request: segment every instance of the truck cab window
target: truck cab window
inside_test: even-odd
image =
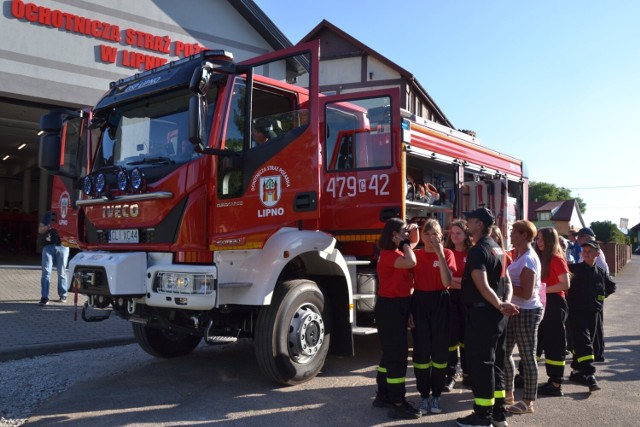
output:
[[[330,103],[325,106],[325,125],[326,163],[329,171],[340,171],[357,169],[386,168],[391,166],[392,158],[391,133],[391,120],[389,112],[390,101],[388,97],[382,97],[355,101]]]
[[[167,171],[183,164],[198,156],[188,138],[188,100],[191,94],[188,90],[179,90],[157,95],[150,100],[136,101],[119,106],[108,111],[96,111],[97,120],[101,122],[102,138],[93,170],[96,171],[104,167],[114,166],[122,168],[140,167],[145,169],[145,176],[152,179],[166,175]],[[215,102],[217,91],[212,89],[207,96],[210,107]]]
[[[237,78],[235,82],[226,124],[223,149],[238,151],[243,151],[246,139],[247,150],[261,152],[265,160],[277,152],[278,148],[266,148],[270,146],[282,147],[291,140],[298,131],[308,124],[308,115],[296,109],[296,96],[291,93],[276,90],[267,86],[257,85],[253,89],[251,110],[253,115],[250,119],[245,116],[246,86],[244,79]],[[224,198],[238,197],[242,195],[243,170],[235,168],[232,160],[221,156],[218,160],[218,175],[221,184],[218,189],[219,197]],[[250,135],[245,139],[245,132],[247,120],[251,120]]]

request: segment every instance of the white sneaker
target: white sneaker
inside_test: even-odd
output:
[[[418,409],[420,410],[421,414],[426,415],[430,412],[429,411],[430,405],[429,407],[430,402],[430,398],[423,398],[420,405]]]

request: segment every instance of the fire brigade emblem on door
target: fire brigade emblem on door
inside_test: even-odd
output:
[[[64,191],[60,196],[58,203],[59,207],[59,216],[57,219],[57,224],[60,226],[66,226],[70,224],[67,218],[69,212],[68,212],[70,205],[70,196],[68,192]]]
[[[260,177],[259,192],[260,200],[264,206],[269,207],[275,206],[279,202],[281,194],[281,176],[264,176]]]
[[[59,200],[60,217],[63,219],[66,219],[70,202],[69,192],[64,191],[61,196]]]

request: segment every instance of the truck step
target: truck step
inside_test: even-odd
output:
[[[369,299],[373,299],[377,296],[374,294],[353,294],[353,300]]]
[[[370,265],[371,263],[371,261],[366,260],[362,260],[346,259],[346,264],[349,266],[359,266]]]
[[[237,342],[238,338],[233,336],[206,336],[204,341],[208,344],[213,346],[218,345],[231,344]]]
[[[139,316],[134,314],[130,316],[129,321],[135,323],[146,325],[147,324],[149,319],[148,318]]]
[[[368,335],[377,334],[377,328],[373,327],[368,327],[354,326],[353,328],[352,326],[352,331],[353,335]]]

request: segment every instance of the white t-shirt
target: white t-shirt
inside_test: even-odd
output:
[[[539,292],[541,285],[541,264],[537,255],[533,250],[529,249],[523,254],[517,258],[508,266],[508,270],[511,281],[514,288],[520,287],[520,275],[525,268],[532,270],[535,274],[535,282],[532,297],[527,300],[513,295],[511,302],[523,309],[529,309],[542,308],[543,305],[539,297]]]

